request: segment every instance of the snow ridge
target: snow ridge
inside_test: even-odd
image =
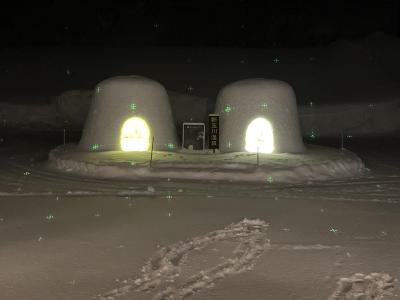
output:
[[[214,286],[216,282],[228,276],[251,270],[255,261],[270,245],[269,241],[266,237],[266,232],[269,225],[263,221],[258,219],[254,220],[245,219],[238,223],[230,225],[221,230],[217,230],[206,234],[159,249],[154,257],[150,258],[142,269],[142,276],[136,279],[130,279],[125,282],[130,284],[114,289],[99,297],[99,299],[106,300],[111,300],[117,297],[126,295],[132,292],[148,292],[153,291],[155,295],[152,299],[156,300],[169,299],[184,299],[206,288]],[[181,271],[181,267],[185,262],[191,252],[201,250],[214,243],[222,241],[231,241],[239,243],[232,253],[235,255],[231,258],[226,258],[220,263],[214,267],[203,270],[184,281],[182,285],[178,286],[174,283],[176,278],[180,276]]]

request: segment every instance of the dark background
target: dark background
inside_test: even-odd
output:
[[[118,46],[129,45],[152,46],[217,47],[298,47],[328,44],[335,40],[359,38],[375,31],[380,31],[399,36],[400,32],[399,16],[400,12],[400,1],[394,0],[360,1],[340,1],[328,0],[324,1],[284,0],[267,1],[205,0],[200,1],[174,0],[154,1],[150,0],[130,1],[71,1],[67,0],[49,1],[14,1],[0,6],[0,47],[22,47],[36,45],[97,45]]]

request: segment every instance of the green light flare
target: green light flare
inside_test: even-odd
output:
[[[51,221],[55,219],[55,216],[54,215],[50,213],[50,215],[49,213],[46,217],[46,220]]]
[[[312,127],[311,132],[309,136],[311,139],[315,139],[317,136],[316,130],[313,128]]]
[[[129,106],[129,107],[131,111],[135,111],[137,109],[137,105],[135,103],[131,103]]]
[[[228,105],[226,106],[225,106],[224,110],[226,113],[230,113],[232,111],[232,107]]]
[[[98,144],[93,144],[90,146],[90,150],[93,151],[98,151],[100,149],[100,145]]]

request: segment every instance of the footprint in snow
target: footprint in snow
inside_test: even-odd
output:
[[[198,292],[206,288],[213,287],[217,281],[229,276],[251,270],[257,258],[269,247],[270,243],[266,236],[268,224],[260,220],[252,220],[244,219],[243,221],[209,233],[159,249],[155,255],[146,262],[142,269],[142,274],[138,278],[127,280],[127,284],[123,286],[112,290],[100,296],[99,299],[106,300],[110,300],[127,295],[131,293],[144,293],[153,295],[149,299],[158,300],[167,299],[172,300],[185,299]],[[236,246],[233,251],[233,256],[219,258],[215,266],[205,269],[201,268],[197,274],[185,274],[184,266],[190,256],[198,258],[199,254],[209,251],[210,246],[216,246],[211,251],[218,252],[218,247],[223,247],[224,243],[231,245],[232,243]]]
[[[334,292],[327,300],[376,300],[393,299],[394,293],[394,285],[395,279],[389,275],[385,273],[373,273],[366,275],[359,273],[357,273],[348,278],[342,278],[339,280],[337,289]]]

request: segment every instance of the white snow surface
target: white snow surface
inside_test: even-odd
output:
[[[125,121],[132,117],[139,117],[146,122],[151,134],[148,140],[151,140],[151,136],[155,136],[154,145],[154,150],[167,150],[169,145],[177,146],[177,138],[175,125],[167,92],[161,84],[153,80],[144,77],[136,76],[121,76],[110,78],[101,82],[96,86],[94,95],[79,145],[82,150],[90,151],[92,145],[97,145],[103,151],[120,149],[121,137],[121,129]]]
[[[155,296],[151,298],[155,300],[170,299],[184,299],[206,288],[213,287],[217,281],[229,276],[251,270],[255,261],[269,247],[269,241],[266,236],[268,224],[260,220],[251,220],[245,219],[242,221],[228,226],[221,230],[217,230],[206,234],[159,249],[154,257],[150,258],[142,268],[142,274],[139,278],[123,280],[128,284],[110,291],[100,296],[100,299],[107,300],[111,300],[121,296],[127,295],[133,291],[140,292],[153,292]],[[220,243],[223,242],[229,242],[234,244],[233,257],[224,258],[215,266],[208,269],[204,269],[188,278],[182,279],[178,278],[182,275],[182,267],[188,259],[188,256],[194,252],[202,251],[211,245]]]
[[[398,138],[378,139],[364,143],[356,138],[351,149],[362,156],[371,171],[365,177],[340,179],[327,182],[284,184],[224,182],[167,179],[139,180],[84,178],[71,173],[57,172],[46,167],[44,161],[51,146],[43,148],[37,136],[6,139],[2,143],[0,162],[0,230],[1,236],[0,259],[0,285],[1,297],[12,300],[73,299],[94,299],[113,291],[109,296],[121,300],[135,299],[146,300],[164,295],[177,298],[183,295],[188,299],[198,300],[213,299],[245,300],[264,299],[329,299],[333,295],[341,295],[340,299],[353,300],[373,295],[378,299],[391,300],[398,299],[400,294],[399,284],[394,278],[400,278],[399,267],[400,228],[399,224],[400,180],[399,147]],[[233,252],[241,243],[249,258]],[[156,284],[146,291],[136,290],[151,282]],[[206,246],[200,249],[191,248],[191,241]],[[351,281],[344,290],[339,286],[342,280]],[[257,233],[256,225],[269,223]],[[235,233],[234,228],[248,236],[239,237]],[[167,270],[180,275],[171,279]],[[213,238],[216,232],[221,233],[221,239]],[[154,272],[148,268],[150,262],[154,264]],[[368,275],[353,277],[357,272]],[[157,282],[156,269],[161,272]]]
[[[282,81],[277,80],[257,78],[258,79],[249,79],[233,82],[222,88],[218,95],[216,104],[215,113],[220,115],[220,150],[223,152],[240,152],[245,151],[246,130],[248,125],[255,119],[261,117],[269,121],[272,127],[274,148],[274,153],[292,153],[303,152],[305,148],[301,137],[295,93],[290,85]]]
[[[204,153],[172,152],[154,152],[151,167],[149,162],[150,152],[127,152],[117,151],[85,153],[72,144],[60,146],[50,152],[49,157],[49,165],[55,169],[85,176],[108,178],[128,178],[132,179],[155,178],[167,178],[182,179],[257,182],[275,183],[289,182],[287,183],[317,181],[335,179],[347,177],[359,177],[366,172],[363,162],[353,153],[344,149],[340,150],[333,148],[309,145],[307,152],[299,154],[259,154],[259,165],[257,165],[257,154],[241,152],[220,154]]]

